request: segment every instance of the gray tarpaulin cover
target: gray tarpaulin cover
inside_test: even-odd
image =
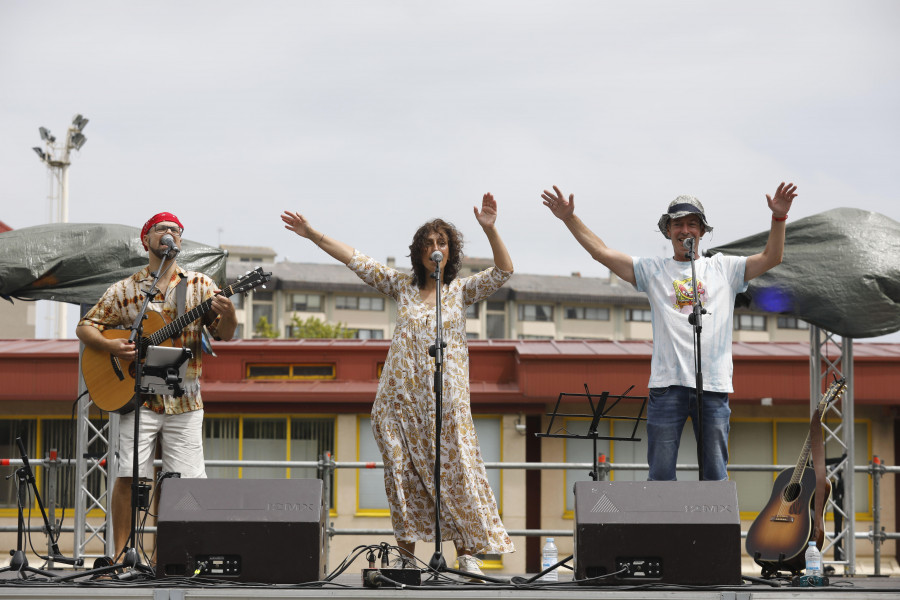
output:
[[[139,239],[140,229],[124,225],[63,223],[37,226],[0,233],[0,295],[4,298],[56,300],[76,304],[95,304],[112,283],[131,275],[148,265],[148,256]],[[183,269],[205,273],[222,286],[225,277],[226,251],[183,239],[177,262]]]
[[[786,244],[783,263],[765,274],[751,281],[747,292],[738,297],[737,305],[763,311],[796,316],[827,331],[849,338],[864,338],[887,334],[900,330],[900,223],[880,214],[853,208],[839,208],[787,223]],[[710,254],[720,253],[747,256],[763,251],[768,235],[767,231],[709,250]]]

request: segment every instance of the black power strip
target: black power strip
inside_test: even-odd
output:
[[[421,571],[417,569],[394,569],[388,568],[376,569],[368,568],[362,570],[362,582],[364,587],[372,588],[387,587],[416,586],[421,585]]]

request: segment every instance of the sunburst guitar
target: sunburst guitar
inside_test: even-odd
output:
[[[811,447],[811,436],[809,432],[795,468],[782,471],[775,481],[770,499],[748,530],[746,545],[747,552],[763,569],[763,573],[773,573],[780,569],[798,572],[805,567],[805,551],[809,541],[815,541],[821,549],[825,531],[820,531],[814,540],[816,473],[808,464]],[[844,392],[845,380],[840,379],[831,384],[816,407],[820,418],[824,417],[824,411]],[[823,510],[831,494],[831,485],[828,481],[826,499],[822,504]]]
[[[82,358],[82,374],[92,401],[101,409],[109,412],[118,411],[128,406],[135,394],[135,366],[133,361],[119,359],[111,354],[85,346]],[[211,310],[212,300],[211,298],[172,321],[168,321],[164,315],[155,311],[148,311],[143,326],[144,335],[139,341],[142,357],[149,346],[175,346],[174,339],[178,337],[184,328],[203,316]],[[235,282],[221,291],[222,295],[229,297],[236,293],[245,293],[269,281],[271,277],[271,272],[263,272],[261,267],[248,273]],[[130,338],[130,329],[108,329],[101,334],[108,339],[123,338]]]

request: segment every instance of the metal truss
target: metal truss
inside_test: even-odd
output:
[[[90,418],[91,399],[86,393],[86,386],[81,375],[81,356],[79,356],[79,397],[77,409],[76,438],[76,488],[74,530],[74,544],[73,557],[78,558],[95,558],[101,555],[87,553],[87,545],[96,540],[103,541],[105,555],[111,556],[114,551],[112,536],[107,534],[113,530],[110,509],[113,478],[108,477],[110,473],[115,473],[117,464],[115,449],[118,442],[118,414],[110,413],[110,418],[99,427]],[[104,483],[110,482],[98,493],[91,489],[90,477],[98,472],[101,476]],[[91,524],[86,516],[93,510],[99,510],[104,515],[103,524]],[[89,451],[93,446],[94,452]]]
[[[822,554],[834,548],[834,559],[827,562],[836,566],[843,565],[844,575],[852,576],[856,573],[854,472],[855,458],[853,355],[851,338],[842,338],[810,324],[810,414],[816,409],[824,391],[835,378],[846,378],[846,388],[839,402],[833,402],[822,417],[822,424],[826,447],[826,456],[831,455],[825,470],[833,483],[840,479],[843,483],[842,499],[837,502],[833,493],[824,510],[840,517],[840,527],[826,538]]]

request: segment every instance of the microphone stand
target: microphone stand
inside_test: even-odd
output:
[[[688,317],[688,321],[693,327],[695,370],[695,379],[697,407],[697,426],[699,434],[697,442],[699,479],[703,481],[704,463],[703,455],[704,445],[703,418],[703,382],[701,352],[701,336],[702,326],[701,315],[707,312],[702,306],[698,293],[695,260],[696,255],[695,250],[696,238],[690,237],[690,244],[687,248],[687,256],[691,262],[692,285],[692,312]]]
[[[436,326],[435,344],[429,347],[429,355],[435,358],[435,367],[433,388],[435,395],[435,458],[433,474],[435,489],[435,551],[429,562],[429,566],[433,572],[447,571],[447,565],[442,553],[442,539],[440,521],[441,495],[441,485],[440,481],[441,469],[440,465],[441,447],[442,415],[443,364],[445,344],[442,335],[441,296],[442,286],[441,260],[434,260],[435,264],[435,271],[430,276],[436,280],[435,286]]]
[[[29,566],[25,551],[25,525],[24,512],[27,496],[27,486],[31,487],[43,520],[45,530],[49,537],[50,550],[47,557],[39,556],[52,562],[58,562],[75,566],[83,566],[83,558],[69,558],[62,555],[58,545],[58,539],[54,537],[55,528],[49,522],[23,442],[21,437],[17,437],[16,442],[19,448],[23,466],[17,469],[14,474],[17,479],[17,507],[18,511],[17,544],[16,549],[10,552],[11,558],[8,566],[0,568],[0,573],[15,571],[20,579],[30,579],[26,573],[38,574],[50,578],[56,577],[55,573]]]
[[[142,380],[144,367],[142,361],[149,340],[143,337],[143,323],[152,298],[159,294],[158,284],[171,254],[173,260],[178,251],[177,247],[169,246],[169,251],[163,256],[157,271],[149,273],[155,278],[148,290],[142,292],[145,297],[140,311],[132,325],[128,341],[134,343],[135,353],[133,364],[135,368],[135,394],[131,401],[134,411],[130,530],[129,537],[121,553],[115,557],[117,561],[121,555],[121,564],[104,557],[95,561],[95,568],[74,575],[58,578],[57,581],[62,582],[90,575],[96,576],[117,571],[122,568],[134,569],[130,572],[118,574],[115,579],[131,579],[141,573],[153,575],[153,568],[142,563],[136,547],[139,509],[149,509],[149,485],[141,482],[139,474],[139,455],[140,410],[142,406],[142,394],[151,391],[144,387]]]
[[[436,579],[438,573],[451,573],[463,576],[496,582],[500,582],[499,580],[477,575],[457,569],[448,568],[446,561],[442,553],[442,538],[440,520],[441,496],[440,469],[442,418],[443,366],[445,344],[442,334],[441,295],[442,288],[441,257],[436,260],[439,253],[435,252],[431,257],[435,264],[435,271],[430,276],[436,280],[436,291],[435,295],[436,311],[436,327],[435,344],[429,347],[429,355],[435,358],[434,386],[435,398],[435,457],[433,473],[435,484],[435,551],[428,564],[432,574],[431,580]]]

